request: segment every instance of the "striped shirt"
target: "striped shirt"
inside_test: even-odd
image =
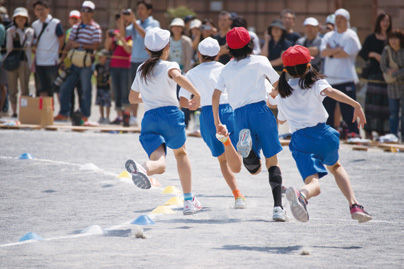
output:
[[[85,44],[93,44],[97,42],[101,42],[101,29],[99,25],[95,22],[92,19],[89,24],[75,24],[72,28],[69,39],[70,41],[74,41]],[[77,31],[78,33],[78,37],[76,40]]]

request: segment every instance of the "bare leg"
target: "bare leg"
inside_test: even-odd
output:
[[[241,171],[242,165],[242,159],[234,147],[232,143],[229,144],[231,145],[225,146],[225,159],[227,160],[227,164],[230,169],[233,173],[238,173]]]
[[[266,158],[266,165],[267,169],[268,169],[273,166],[279,166],[278,162],[277,155],[275,155],[269,158]]]
[[[335,179],[336,182],[341,191],[348,201],[350,206],[357,203],[351,183],[350,179],[347,173],[341,164],[340,164],[338,160],[337,163],[332,166],[327,166],[328,170],[334,175]]]
[[[320,187],[318,174],[316,172],[316,174],[306,177],[305,181],[305,185],[300,188],[300,192],[305,196],[306,200],[307,200],[320,194]]]
[[[147,170],[147,175],[150,176],[156,174],[162,174],[165,172],[166,164],[166,160],[164,147],[165,146],[161,145],[150,155],[150,159],[141,165]]]
[[[1,99],[0,108],[0,112],[1,112],[5,103],[7,92],[6,86],[4,85],[0,85],[0,93]]]
[[[103,110],[104,107],[103,106],[99,106],[99,107],[101,118],[104,118],[104,108]]]
[[[222,174],[231,190],[233,191],[237,189],[238,189],[236,179],[234,174],[229,167],[227,162],[226,159],[225,153],[218,157],[217,158],[219,162]]]
[[[109,119],[110,115],[110,107],[106,107],[106,118]]]
[[[191,193],[192,191],[192,175],[190,162],[186,151],[185,144],[180,148],[178,149],[173,149],[174,154],[177,161],[177,168],[179,175],[182,187],[184,193]]]

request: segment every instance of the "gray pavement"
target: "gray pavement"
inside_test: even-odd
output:
[[[147,157],[138,140],[138,134],[77,133],[68,131],[44,131],[0,130],[1,145],[0,166],[0,268],[239,268],[404,268],[404,204],[402,200],[404,171],[404,153],[365,152],[353,151],[350,146],[342,145],[340,151],[341,161],[350,175],[357,198],[374,217],[371,222],[362,224],[350,219],[348,204],[330,175],[321,180],[322,192],[319,196],[310,200],[308,207],[310,218],[309,223],[299,223],[289,214],[289,222],[281,223],[272,221],[272,200],[267,171],[251,177],[244,169],[237,177],[240,190],[246,196],[248,208],[243,210],[232,209],[233,197],[222,176],[218,164],[200,138],[188,138],[187,146],[193,170],[193,191],[203,204],[204,210],[193,216],[183,216],[181,209],[174,209],[174,214],[153,216],[156,224],[144,228],[129,223],[142,215],[150,215],[151,211],[171,198],[173,194],[160,194],[166,186],[180,186],[173,152],[168,152],[166,173],[155,177],[161,183],[161,187],[143,191],[137,188],[128,180],[115,177],[124,170],[124,162],[130,157],[141,162]],[[287,146],[279,155],[285,185],[299,187],[302,182]],[[44,241],[29,241],[22,244],[17,241],[27,232],[34,232],[43,237]],[[82,230],[96,224],[104,230],[102,234],[83,234]],[[19,155],[30,152],[37,159],[29,160],[18,160]],[[135,237],[143,232],[144,239]]]

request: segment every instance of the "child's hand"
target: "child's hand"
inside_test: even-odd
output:
[[[224,125],[220,123],[216,126],[216,130],[217,134],[222,135],[227,137],[228,135],[229,137],[229,133],[228,133],[226,125]]]
[[[279,93],[277,89],[276,88],[272,88],[272,91],[269,93],[270,97],[275,98],[276,98],[276,97],[278,94]]]
[[[200,106],[200,96],[195,96],[190,100],[189,105],[189,109],[193,111],[199,108]]]
[[[361,127],[363,128],[366,123],[366,120],[365,115],[363,111],[361,106],[358,106],[360,107],[354,109],[353,119],[352,122],[354,122],[359,118],[358,124],[358,128]]]

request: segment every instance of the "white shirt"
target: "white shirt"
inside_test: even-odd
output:
[[[212,61],[199,64],[199,65],[187,72],[186,76],[197,89],[200,93],[201,97],[201,107],[206,106],[212,106],[212,96],[216,86],[218,79],[219,75],[224,67],[223,63]],[[184,97],[190,101],[192,94],[183,88],[181,88],[179,94],[180,97]],[[220,104],[224,104],[228,103],[227,92],[228,91],[224,91],[221,95],[220,100]]]
[[[234,59],[227,63],[220,74],[216,88],[222,92],[227,88],[229,103],[234,110],[249,104],[267,100],[267,91],[265,83],[267,77],[272,84],[279,80],[279,76],[270,63],[267,57],[256,55],[251,55],[246,58],[239,61],[234,60]]]
[[[253,49],[253,54],[256,55],[260,55],[261,52],[260,41],[257,35],[255,35],[257,34],[251,31],[248,31],[250,36],[253,41],[254,48]]]
[[[52,18],[52,16],[48,15],[47,19],[44,21],[48,24],[40,38],[39,43],[35,40],[37,46],[35,54],[35,60],[37,65],[42,66],[53,66],[58,64],[59,52],[59,38],[56,33],[56,29],[61,20],[56,18]],[[35,33],[36,39],[38,38],[42,30],[43,24],[40,20],[37,20],[32,23],[32,27]]]
[[[355,60],[357,55],[361,49],[361,44],[357,35],[353,30],[349,29],[342,33],[338,33],[337,31],[333,31],[328,33],[323,37],[320,48],[321,51],[327,48],[327,43],[332,48],[342,47],[345,52],[349,55],[349,57],[343,58],[335,58],[325,57],[324,66],[324,73],[327,77],[329,83],[333,85],[345,83],[349,82],[353,82],[357,83],[359,80],[355,68]]]
[[[327,80],[321,79],[317,81],[308,89],[302,89],[298,84],[300,78],[293,78],[288,81],[289,85],[294,89],[291,95],[285,98],[281,98],[279,94],[276,98],[278,109],[278,119],[281,121],[288,121],[291,133],[301,129],[315,126],[320,123],[325,123],[328,117],[328,114],[322,103],[326,96],[322,94],[323,90],[331,87]]]
[[[157,108],[167,106],[178,106],[179,105],[176,94],[177,90],[177,85],[175,81],[171,79],[168,73],[173,69],[177,69],[180,71],[179,63],[159,60],[154,67],[151,74],[150,78],[148,77],[146,82],[141,76],[140,68],[143,64],[139,66],[136,76],[131,88],[133,91],[140,92],[144,105],[146,111]]]

